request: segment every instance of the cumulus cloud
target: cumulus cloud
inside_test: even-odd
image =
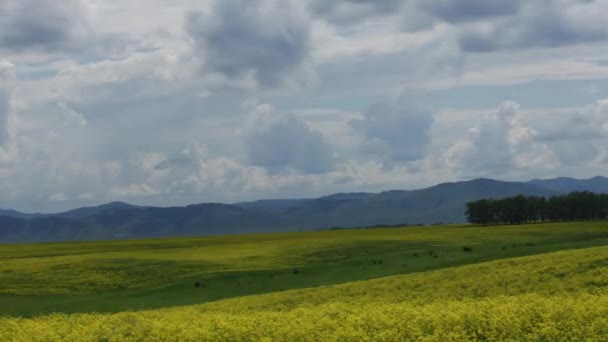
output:
[[[12,63],[6,60],[0,60],[0,85],[5,85],[10,82],[15,78],[15,65]]]
[[[312,1],[310,7],[315,14],[323,16],[338,24],[350,24],[366,18],[372,18],[379,15],[392,16],[402,16],[402,27],[407,31],[431,30],[438,23],[446,23],[451,25],[451,30],[457,37],[461,50],[468,52],[487,52],[538,47],[554,47],[608,40],[608,28],[605,24],[605,19],[608,14],[608,3],[601,1],[554,0],[535,1],[463,0],[448,0],[370,1],[341,0],[332,2],[322,1]]]
[[[96,197],[92,194],[90,193],[82,193],[76,196],[76,198],[80,200],[87,201],[92,200]]]
[[[63,202],[68,200],[68,197],[63,193],[56,193],[49,196],[49,201],[54,202]]]
[[[279,113],[269,105],[264,104],[256,107],[250,116],[243,132],[249,162],[253,165],[260,166],[272,171],[279,171],[285,168],[292,168],[307,173],[323,173],[332,170],[335,166],[332,147],[320,132],[314,130],[295,116],[290,114]]]
[[[519,113],[520,107],[518,103],[508,101],[503,103],[493,112],[485,116],[478,125],[469,129],[463,139],[459,140],[447,149],[442,158],[451,169],[467,175],[503,175],[515,169],[526,168],[547,168],[555,165],[554,156],[547,145],[536,141],[538,133],[535,129],[523,124]]]
[[[143,183],[139,184],[132,183],[125,187],[114,187],[111,192],[111,196],[119,198],[127,198],[142,197],[146,197],[159,194],[159,190],[156,189],[148,185]]]
[[[12,113],[11,84],[14,80],[15,76],[15,66],[11,63],[4,60],[0,60],[0,147],[6,147],[10,139],[10,120]]]
[[[499,0],[423,0],[419,2],[420,8],[438,19],[451,23],[457,23],[505,16],[509,16],[517,14],[521,5],[522,1],[518,0],[503,1]]]
[[[566,109],[558,111],[552,115],[553,119],[544,123],[537,128],[538,132],[537,140],[541,142],[549,144],[553,149],[556,156],[564,163],[574,163],[589,162],[601,160],[607,151],[605,142],[608,138],[608,100],[601,100],[593,104],[582,108]],[[547,113],[543,113],[542,116],[547,117],[552,114]]]
[[[398,16],[402,18],[403,23],[402,27],[407,31],[415,31],[432,29],[437,22],[446,22],[452,24],[459,24],[515,15],[519,12],[522,2],[521,0],[506,1],[490,0],[385,0],[378,1],[364,0],[342,0],[332,1],[310,0],[309,7],[313,14],[327,19],[331,22],[341,25],[349,25],[359,23],[364,20],[380,16]]]
[[[82,40],[91,34],[91,28],[88,22],[86,9],[81,0],[65,0],[61,1],[45,0],[8,0],[0,3],[0,48],[13,51],[30,50],[36,50],[53,52],[59,50],[71,50],[84,43]]]
[[[404,98],[393,103],[380,103],[372,106],[363,113],[363,118],[351,120],[351,127],[363,135],[365,139],[365,150],[381,157],[386,161],[413,161],[423,158],[427,147],[431,139],[430,132],[433,121],[431,113],[418,107],[407,99]]]
[[[352,23],[360,20],[378,15],[382,15],[393,14],[403,6],[404,1],[400,0],[338,0],[334,1],[312,0],[309,4],[309,8],[314,14],[328,19],[334,22],[341,23]]]
[[[245,161],[240,162],[233,159],[221,156],[215,157],[211,156],[208,148],[198,144],[189,144],[180,150],[167,153],[150,152],[137,157],[134,163],[130,163],[129,167],[136,169],[128,172],[137,174],[137,179],[154,188],[159,190],[164,201],[173,199],[201,201],[201,196],[213,196],[214,200],[241,200],[245,197],[250,198],[256,198],[268,196],[284,196],[292,191],[297,191],[301,193],[325,193],[328,186],[337,186],[348,185],[346,179],[354,173],[350,167],[342,166],[326,173],[307,173],[296,168],[293,164],[276,167],[272,167],[253,165]],[[277,143],[290,145],[289,139]],[[294,162],[308,166],[305,162]]]
[[[0,89],[0,147],[6,147],[10,139],[10,121],[11,109],[12,109],[10,96],[7,92]]]
[[[156,48],[152,42],[142,37],[135,38],[130,32],[113,32],[111,27],[100,30],[92,21],[94,5],[84,0],[2,0],[0,4],[0,51],[6,54],[19,55],[27,54],[31,57],[46,59],[58,55],[81,55],[89,59],[94,56],[100,59],[109,58],[123,58],[133,52],[147,49]]]
[[[0,0],[0,55],[18,65],[0,60],[0,206],[36,211],[77,206],[83,201],[104,201],[129,198],[150,204],[184,204],[202,200],[221,201],[274,196],[300,196],[358,189],[413,188],[452,179],[456,175],[497,177],[520,170],[519,180],[552,167],[555,175],[584,175],[605,172],[608,155],[608,108],[605,101],[583,107],[606,92],[605,33],[606,1],[545,0],[541,1],[421,0],[340,0],[336,1],[218,0],[207,2],[177,1],[167,8],[168,1]],[[369,106],[413,86],[427,90],[436,113],[415,107],[412,97]],[[522,110],[514,103],[506,103],[497,109],[487,109],[488,103],[498,103],[505,93],[519,102],[546,109]],[[250,104],[253,112],[245,116],[240,103],[250,95],[269,105]],[[295,92],[282,91],[313,76],[315,81]],[[590,81],[596,87],[592,95],[579,89]],[[553,85],[560,96],[547,95]],[[457,113],[448,119],[437,113]],[[493,54],[472,54],[483,50]]]
[[[602,1],[567,1],[553,0],[550,1],[527,2],[523,5],[519,14],[500,20],[489,21],[475,27],[462,29],[459,39],[460,45],[463,50],[471,52],[488,52],[505,49],[518,49],[536,47],[554,47],[599,41],[604,41],[608,39],[608,28],[605,24],[605,19],[608,14],[608,5]]]
[[[229,79],[252,79],[259,85],[266,87],[274,87],[289,81],[290,76],[304,72],[310,60],[310,23],[304,12],[300,10],[294,1],[262,0],[248,0],[226,1],[217,0],[213,3],[210,13],[192,12],[187,17],[185,28],[192,40],[195,51],[199,56],[206,71],[218,73]]]

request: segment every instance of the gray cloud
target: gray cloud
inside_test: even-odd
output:
[[[7,61],[0,60],[0,147],[6,147],[10,139],[10,116],[12,111],[11,94],[10,87],[15,77],[15,68],[13,64]]]
[[[0,87],[0,147],[6,147],[10,139],[9,120],[11,112],[11,104],[10,97],[7,91],[5,91]]]
[[[581,1],[561,2],[557,0],[529,3],[524,6],[520,15],[510,17],[504,20],[488,22],[485,26],[465,29],[460,33],[459,42],[462,49],[469,52],[488,52],[506,49],[518,49],[536,47],[552,47],[607,40],[608,38],[608,28],[605,24],[605,15],[608,10],[605,5],[592,1]]]
[[[369,18],[388,15],[400,15],[404,17],[403,28],[408,31],[426,30],[432,28],[437,21],[443,21],[455,24],[491,18],[514,15],[518,13],[522,0],[507,1],[491,0],[383,0],[379,1],[367,0],[342,0],[334,1],[310,0],[309,7],[312,13],[338,24],[353,24]]]
[[[601,126],[608,124],[608,119],[592,118],[585,113],[576,113],[571,115],[563,115],[565,118],[558,118],[550,124],[539,128],[540,133],[538,139],[544,141],[550,142],[579,141],[587,141],[608,138],[608,131]]]
[[[304,15],[290,2],[271,1],[266,3],[256,0],[236,0],[234,1],[215,1],[212,7],[212,12],[208,15],[198,12],[191,12],[187,18],[185,27],[193,41],[196,50],[202,57],[205,68],[211,71],[220,73],[231,79],[238,79],[252,76],[261,86],[276,86],[284,82],[290,73],[298,71],[309,60],[310,46],[310,24]]]
[[[521,0],[508,0],[510,1],[497,0],[422,0],[419,6],[424,10],[441,20],[452,23],[457,23],[469,21],[473,21],[487,18],[514,15],[518,13],[521,4]]]
[[[595,143],[599,140],[608,139],[608,100],[601,100],[594,104],[580,109],[571,109],[565,110],[554,116],[550,122],[545,122],[541,125],[539,124],[537,129],[539,132],[537,140],[552,143],[575,143],[580,142]],[[551,115],[545,114],[542,117]]]
[[[315,15],[323,17],[338,23],[352,23],[367,18],[379,15],[395,14],[403,6],[404,0],[339,0],[335,1],[313,0],[309,3],[309,8]]]
[[[513,165],[514,161],[514,157],[512,144],[516,144],[509,141],[509,136],[511,131],[518,128],[514,121],[515,116],[519,108],[518,104],[510,102],[505,102],[499,107],[494,114],[487,117],[476,127],[469,131],[468,141],[465,140],[468,148],[462,152],[461,158],[462,166],[469,169],[474,169],[480,172],[503,172],[500,170],[509,170]]]
[[[87,14],[80,0],[64,0],[60,1],[46,0],[8,0],[0,4],[0,48],[12,51],[36,50],[53,52],[59,50],[71,50],[83,43],[81,39],[91,33],[87,18]]]
[[[395,103],[389,104],[382,103],[374,105],[363,113],[363,119],[351,120],[350,124],[357,131],[361,132],[365,136],[367,148],[370,152],[383,154],[390,161],[408,161],[417,160],[422,158],[430,141],[430,131],[433,121],[432,114],[423,109],[417,108],[403,99]]]
[[[461,50],[467,52],[489,52],[503,50],[539,47],[554,47],[608,40],[608,27],[605,23],[605,18],[608,14],[608,6],[603,1],[553,0],[529,1],[515,0],[511,1],[489,0],[442,0],[366,1],[342,0],[340,1],[311,1],[310,6],[312,12],[340,25],[350,25],[371,17],[398,15],[402,17],[402,29],[406,31],[418,31],[431,29],[439,22],[451,23]]]
[[[127,32],[97,32],[90,19],[90,8],[84,0],[2,0],[0,4],[0,51],[15,55],[26,53],[60,55],[82,56],[86,59],[124,58],[133,52],[155,49],[154,43],[145,37],[137,37]]]
[[[252,114],[245,130],[245,141],[248,159],[252,165],[264,167],[272,172],[278,171],[290,167],[305,173],[322,173],[330,171],[336,166],[331,146],[320,132],[313,130],[306,124],[293,115],[276,113],[273,108],[267,105],[259,105]]]
[[[466,132],[462,139],[458,139],[446,149],[439,159],[448,165],[445,166],[469,178],[482,176],[491,177],[503,176],[507,174],[521,170],[547,170],[555,167],[557,162],[553,152],[548,144],[537,140],[538,136],[538,131],[525,122],[518,103],[508,101],[502,103],[496,110],[482,117],[480,121]]]

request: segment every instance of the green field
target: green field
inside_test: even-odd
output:
[[[608,333],[608,247],[592,247],[500,260],[436,270],[326,286],[229,299],[205,304],[144,311],[109,314],[56,314],[31,318],[0,317],[0,340],[5,341],[290,341],[571,341],[605,341]]]
[[[84,313],[89,312],[112,313],[130,310],[153,309],[203,303],[242,296],[344,283],[401,274],[415,273],[489,261],[558,251],[608,245],[608,222],[594,223],[572,223],[485,227],[456,226],[324,231],[299,233],[105,242],[0,246],[0,314],[27,317],[52,313]]]

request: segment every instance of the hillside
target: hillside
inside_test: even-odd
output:
[[[578,190],[608,192],[608,178],[597,177],[587,180],[579,180],[564,178],[549,180],[535,180],[528,182],[508,182],[485,179],[442,184],[424,189],[408,191],[396,190],[374,194],[366,193],[341,193],[315,199],[265,200],[232,204],[208,203],[171,208],[143,207],[117,202],[94,207],[81,208],[57,214],[26,214],[9,210],[0,211],[0,243],[127,239],[126,238],[196,236],[265,232],[282,232],[322,229],[337,227],[361,227],[383,225],[410,225],[464,222],[465,203],[482,198],[500,198],[520,194],[546,196]]]
[[[441,270],[382,278],[345,284],[232,299],[208,304],[147,311],[110,314],[58,314],[33,318],[0,317],[0,336],[15,341],[38,341],[61,340],[77,341],[130,340],[137,336],[152,340],[221,340],[244,341],[275,340],[287,341],[344,340],[413,340],[436,341],[491,340],[530,341],[579,340],[602,340],[608,330],[608,279],[607,246],[502,260]]]
[[[55,312],[114,312],[137,309],[150,309],[200,303],[241,296],[332,284],[426,271],[512,257],[538,254],[567,249],[608,245],[608,223],[580,223],[544,224],[488,227],[454,226],[417,227],[363,230],[335,230],[294,233],[284,233],[184,238],[22,245],[0,245],[0,313],[24,316]],[[198,282],[202,287],[193,286]]]

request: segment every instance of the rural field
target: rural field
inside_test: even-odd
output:
[[[338,230],[297,233],[247,235],[218,237],[0,246],[0,341],[104,341],[227,340],[231,341],[406,340],[441,341],[481,340],[544,341],[597,341],[608,337],[608,222],[565,223],[479,227],[464,225],[379,229]]]

